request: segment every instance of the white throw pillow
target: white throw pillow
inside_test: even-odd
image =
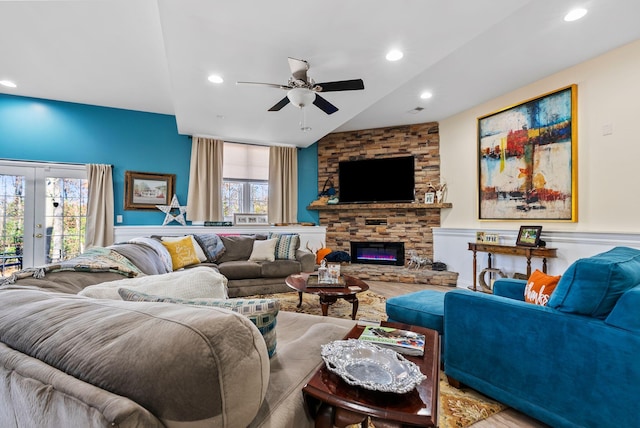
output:
[[[278,239],[273,237],[273,239],[261,240],[254,240],[253,249],[249,261],[275,261],[275,250]]]
[[[182,299],[201,298],[213,298],[224,299],[228,298],[227,289],[227,278],[214,269],[202,266],[173,272],[165,274],[144,276],[113,281],[88,286],[77,294],[82,296],[101,299],[122,300],[117,290],[122,287],[150,294]]]
[[[191,238],[197,258],[201,263],[207,261],[207,257],[202,248],[195,239],[193,235],[187,235]],[[161,236],[162,241],[169,242],[175,242],[185,238],[183,236]]]

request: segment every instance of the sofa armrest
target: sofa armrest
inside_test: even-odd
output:
[[[493,294],[498,296],[507,297],[516,300],[524,301],[524,292],[527,282],[526,280],[515,279],[511,278],[500,278],[495,281],[493,287]]]
[[[637,398],[637,386],[640,382],[640,366],[636,361],[640,351],[640,335],[610,326],[600,319],[562,312],[554,309],[499,296],[456,289],[446,293],[444,325],[445,374],[505,404],[531,415],[552,426],[588,426],[598,419],[616,420],[617,426],[640,426],[640,413],[627,411]]]
[[[313,272],[315,269],[315,264],[316,258],[314,254],[307,250],[298,249],[296,252],[296,258],[301,264],[301,272]]]

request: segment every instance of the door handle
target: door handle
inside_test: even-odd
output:
[[[42,238],[43,236],[43,234],[39,233],[34,236],[37,238]]]

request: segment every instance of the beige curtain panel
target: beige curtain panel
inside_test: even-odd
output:
[[[112,166],[103,164],[86,164],[88,187],[87,220],[85,235],[85,248],[96,246],[105,247],[114,244],[114,200],[113,189]]]
[[[223,177],[223,155],[224,143],[220,140],[193,136],[192,141],[190,172],[187,203],[187,219],[191,221],[223,221],[222,189]]]
[[[293,147],[281,147],[271,146],[269,154],[269,190],[268,211],[270,223],[297,223],[298,187],[297,166],[297,148]]]

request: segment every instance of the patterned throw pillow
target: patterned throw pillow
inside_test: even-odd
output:
[[[280,305],[278,299],[182,299],[156,296],[147,294],[124,288],[119,288],[118,292],[122,299],[127,301],[148,302],[160,302],[202,306],[216,307],[230,310],[247,317],[258,329],[264,338],[267,347],[269,358],[275,354],[277,345],[276,328],[277,315],[279,311]]]
[[[537,269],[532,273],[527,282],[524,293],[524,297],[526,302],[544,306],[546,306],[552,293],[555,289],[561,277],[560,275],[556,276],[551,276],[544,273]]]
[[[278,240],[276,244],[275,253],[275,259],[288,260],[296,260],[296,251],[299,247],[300,243],[300,239],[298,234],[283,234],[273,233],[269,232],[269,238],[277,238]]]
[[[197,257],[191,236],[186,236],[178,241],[162,241],[162,243],[167,249],[171,255],[173,271],[177,270],[187,266],[200,263],[200,261]]]
[[[202,234],[194,235],[194,237],[198,243],[204,251],[207,257],[207,261],[214,263],[224,254],[225,250],[224,244],[218,235],[213,233],[211,234]]]

